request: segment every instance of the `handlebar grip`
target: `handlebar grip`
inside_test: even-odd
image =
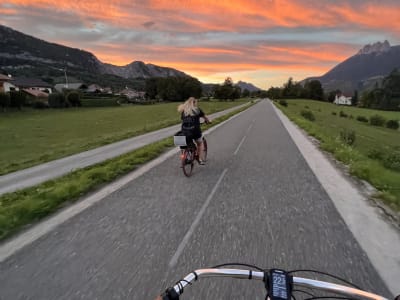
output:
[[[155,300],[179,300],[179,295],[175,290],[175,289],[171,287],[167,289],[162,295],[158,296]]]

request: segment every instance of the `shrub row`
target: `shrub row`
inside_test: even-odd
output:
[[[69,92],[66,96],[62,93],[53,93],[49,95],[48,100],[48,104],[50,108],[59,108],[76,107],[81,106],[81,104],[80,95],[76,92],[71,91],[73,92]]]
[[[111,98],[107,99],[82,99],[81,102],[82,106],[85,107],[104,107],[119,106],[120,104],[118,100],[118,98]]]
[[[8,107],[17,107],[15,108],[21,109],[24,104],[25,104],[26,100],[26,94],[20,91],[12,91],[8,93],[0,92],[0,106],[3,110],[3,111]]]

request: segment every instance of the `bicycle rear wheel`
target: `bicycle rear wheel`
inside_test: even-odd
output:
[[[208,148],[206,139],[203,137],[204,154],[204,161],[208,160],[207,159],[207,156]]]
[[[186,177],[190,177],[191,176],[194,164],[193,161],[193,153],[189,150],[185,149],[187,150],[184,150],[181,156],[181,165],[183,172]]]

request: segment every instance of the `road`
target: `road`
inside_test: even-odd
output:
[[[262,101],[208,135],[209,159],[206,166],[195,166],[193,177],[188,179],[183,176],[177,155],[168,159],[76,216],[63,223],[54,230],[0,263],[0,299],[152,299],[156,294],[194,269],[227,262],[245,262],[267,268],[276,267],[287,269],[307,268],[333,273],[350,280],[368,290],[390,297],[391,295],[324,190],[282,125],[269,103]],[[265,299],[264,289],[260,282],[223,279],[216,281],[206,279],[184,292],[185,299]]]

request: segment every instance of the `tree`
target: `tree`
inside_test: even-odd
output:
[[[244,97],[245,98],[250,96],[250,91],[248,89],[244,89],[244,91],[242,93],[242,97]]]
[[[7,107],[11,106],[10,105],[10,95],[6,93],[2,92],[0,92],[0,105],[2,108],[3,112],[5,112]]]
[[[355,89],[354,94],[352,98],[352,105],[354,106],[358,106],[358,91],[356,90]]]
[[[335,98],[338,93],[337,91],[331,91],[327,94],[326,98],[327,96],[327,101],[330,102],[334,102]]]
[[[71,106],[76,107],[81,106],[80,96],[78,92],[74,91],[72,91],[67,94],[67,99]]]
[[[151,78],[146,80],[145,90],[146,92],[146,97],[149,99],[159,99],[167,101],[183,101],[187,99],[192,96],[197,98],[201,97],[202,91],[202,87],[200,82],[196,78],[188,77],[167,77],[165,78]]]
[[[306,90],[307,98],[313,99],[316,100],[323,100],[323,91],[322,86],[320,81],[316,80],[306,81],[304,88]]]
[[[281,95],[281,88],[276,87],[272,87],[272,86],[268,89],[267,93],[267,97],[271,99],[279,99]]]
[[[157,78],[150,78],[146,80],[145,84],[145,88],[146,98],[149,99],[155,99],[157,94]]]
[[[241,88],[237,86],[234,86],[233,81],[230,77],[227,77],[222,85],[219,85],[214,88],[214,97],[220,99],[224,100],[228,100],[228,99],[232,100],[240,98],[241,92]]]

